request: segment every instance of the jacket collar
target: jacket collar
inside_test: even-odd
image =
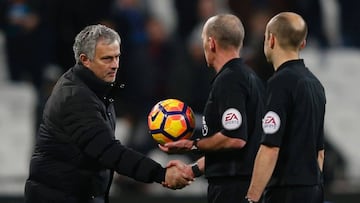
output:
[[[105,100],[109,100],[111,102],[113,101],[112,97],[110,94],[111,91],[115,85],[115,83],[109,83],[104,81],[100,79],[89,69],[85,67],[81,64],[76,64],[73,68],[75,75],[77,75],[85,84],[86,85],[100,98]]]

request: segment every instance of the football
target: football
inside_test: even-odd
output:
[[[148,116],[148,123],[149,131],[154,140],[159,143],[162,144],[175,141],[182,139],[189,139],[193,135],[195,127],[195,117],[193,112],[191,108],[183,102],[177,99],[167,99],[159,102],[152,108]]]

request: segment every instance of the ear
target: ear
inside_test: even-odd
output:
[[[79,56],[80,60],[85,67],[89,67],[90,61],[90,59],[84,54],[80,54],[80,58]]]
[[[210,49],[213,53],[214,52],[216,51],[216,41],[211,37],[207,38],[209,39],[209,43]]]
[[[306,45],[306,39],[305,41],[304,39],[300,45],[300,50],[304,49]]]
[[[269,33],[269,39],[270,37],[269,42],[270,43],[269,46],[272,50],[273,49],[275,45],[275,40],[276,40],[274,35],[271,33]]]

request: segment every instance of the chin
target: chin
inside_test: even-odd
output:
[[[115,82],[115,78],[108,78],[104,80],[104,81],[108,83],[112,83]]]

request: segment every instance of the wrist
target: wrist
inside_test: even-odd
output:
[[[200,169],[196,161],[195,163],[191,165],[191,169],[194,175],[194,177],[201,177],[199,176],[203,175],[203,173]]]
[[[198,141],[201,139],[199,138],[198,138],[194,140],[193,141],[192,145],[191,150],[199,150],[198,143]]]

